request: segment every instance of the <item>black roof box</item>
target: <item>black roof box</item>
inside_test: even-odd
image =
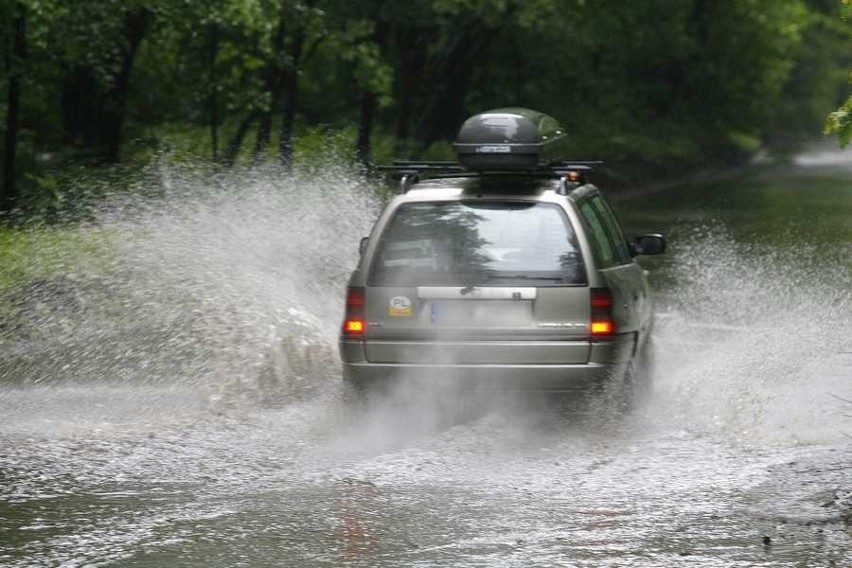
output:
[[[497,171],[535,169],[545,164],[560,158],[560,152],[565,131],[553,117],[533,110],[521,108],[502,108],[481,113],[468,118],[460,128],[454,147],[458,154],[458,161],[468,169],[476,171],[499,170]]]

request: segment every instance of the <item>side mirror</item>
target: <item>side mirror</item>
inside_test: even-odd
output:
[[[363,256],[366,250],[369,243],[369,237],[364,237],[360,240],[359,247],[359,253],[362,257]]]
[[[646,234],[637,237],[630,247],[633,256],[640,255],[655,255],[664,253],[666,249],[666,240],[662,235],[656,234]]]

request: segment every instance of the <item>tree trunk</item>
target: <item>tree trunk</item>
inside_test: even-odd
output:
[[[91,67],[84,65],[76,65],[67,71],[61,82],[61,93],[60,102],[63,132],[68,136],[68,143],[86,148],[99,148],[103,146],[102,135],[103,113],[104,106],[103,94],[98,85]]]
[[[219,48],[219,31],[218,24],[214,22],[210,26],[209,65],[209,74],[210,96],[209,102],[210,112],[210,130],[212,153],[212,161],[214,164],[218,162],[218,136],[219,114],[218,85],[218,80],[216,64]]]
[[[286,27],[286,19],[284,9],[284,4],[282,4],[278,25],[273,41],[271,58],[267,63],[265,70],[265,89],[269,97],[269,107],[261,114],[253,154],[253,163],[258,164],[264,160],[271,136],[273,116],[281,96],[282,82],[282,71],[279,59],[283,50]]]
[[[263,162],[270,139],[272,123],[272,109],[270,108],[260,114],[260,118],[256,135],[254,148],[252,154],[252,163],[256,165]]]
[[[464,117],[464,102],[475,66],[496,32],[496,29],[488,29],[482,21],[477,21],[461,28],[446,52],[446,56],[434,82],[433,93],[426,106],[418,129],[417,140],[426,147],[437,140],[451,138],[456,132],[458,125]]]
[[[416,84],[418,74],[415,70],[422,69],[424,61],[424,54],[423,45],[419,31],[410,26],[404,26],[401,31],[398,46],[400,54],[400,61],[396,77],[398,109],[398,117],[396,133],[395,156],[409,158],[410,125],[413,112]]]
[[[304,31],[300,30],[293,40],[292,65],[284,80],[284,93],[285,101],[283,111],[279,144],[279,159],[284,168],[289,171],[292,167],[293,155],[294,154],[292,141],[294,121],[297,107],[298,89],[298,76],[305,40]]]
[[[235,163],[243,142],[255,120],[259,117],[259,112],[253,112],[244,118],[238,127],[236,132],[229,142],[222,157],[222,164],[226,167],[231,168]]]
[[[363,93],[361,101],[361,118],[359,123],[358,136],[356,144],[356,152],[357,158],[367,171],[371,168],[371,138],[377,101],[377,94],[368,90]],[[384,56],[387,51],[387,42],[389,27],[388,22],[379,22],[376,27],[373,39],[378,47],[380,55]]]
[[[19,198],[16,181],[17,173],[17,148],[20,113],[21,81],[22,70],[26,56],[26,7],[19,1],[16,5],[17,14],[14,23],[14,36],[11,56],[7,58],[7,67],[9,71],[8,99],[7,103],[2,194],[0,194],[0,214],[11,213],[18,204]]]
[[[123,49],[120,70],[115,82],[105,95],[105,100],[103,132],[105,145],[105,156],[109,161],[116,162],[120,159],[121,140],[126,112],[127,98],[129,91],[132,68],[140,45],[147,31],[149,15],[145,9],[140,9],[126,14],[124,22],[127,42]]]
[[[356,145],[356,154],[358,160],[367,171],[371,166],[371,137],[377,97],[373,92],[367,91],[362,94],[360,119],[358,131],[358,137]]]

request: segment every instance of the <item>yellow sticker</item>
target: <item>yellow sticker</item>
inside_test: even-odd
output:
[[[391,299],[388,312],[390,316],[401,317],[410,317],[412,314],[412,304],[409,298],[402,296],[398,296]]]

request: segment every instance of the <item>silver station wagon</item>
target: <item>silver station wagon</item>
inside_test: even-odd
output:
[[[473,116],[463,124],[455,145],[460,162],[397,162],[389,169],[401,177],[398,195],[387,205],[369,236],[361,240],[361,259],[349,282],[340,345],[345,384],[358,394],[406,383],[451,384],[459,388],[562,392],[628,379],[650,331],[652,306],[644,271],[633,259],[639,254],[659,254],[666,248],[661,235],[644,235],[628,243],[601,191],[585,181],[594,164],[556,159],[563,130],[552,117],[525,109],[502,109]]]

